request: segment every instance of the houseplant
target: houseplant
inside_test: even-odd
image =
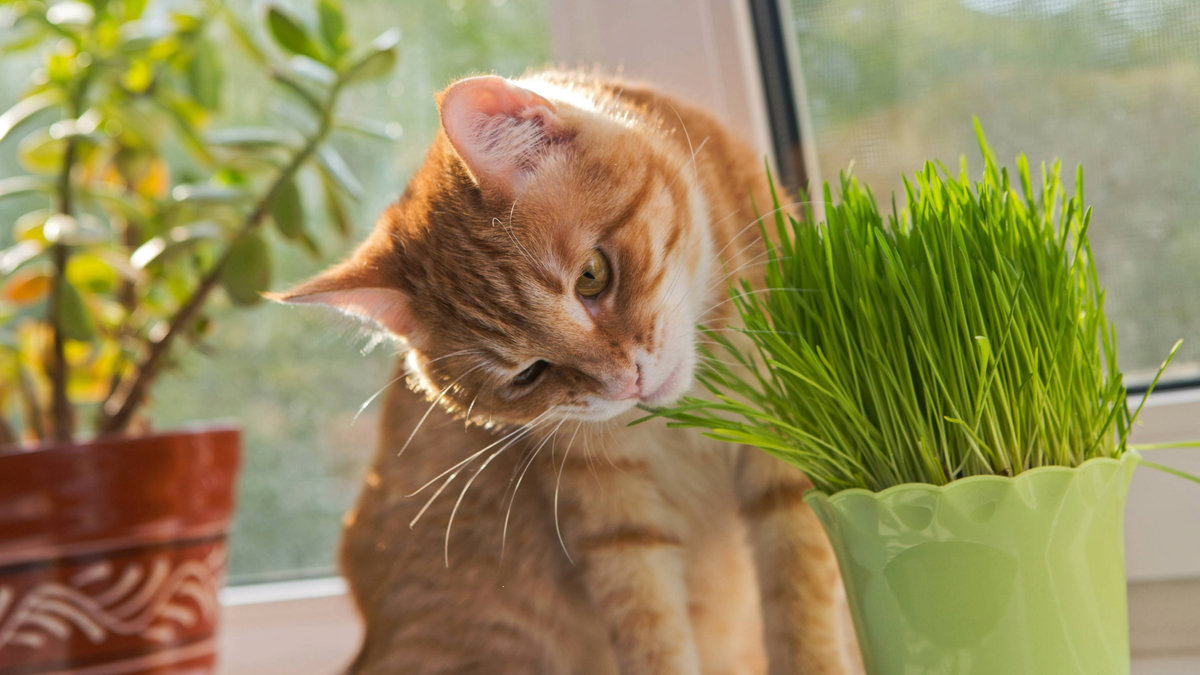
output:
[[[1084,205],[1082,171],[1068,195],[1054,163],[1035,190],[1024,156],[1013,178],[999,166],[980,133],[985,166],[982,181],[970,181],[965,162],[958,176],[930,163],[906,185],[907,206],[884,219],[870,190],[843,175],[839,203],[825,187],[827,223],[815,225],[778,215],[769,257],[766,289],[732,288],[743,327],[708,333],[723,354],[708,360],[699,378],[713,398],[691,398],[663,412],[675,426],[699,427],[715,438],[756,446],[802,469],[817,487],[805,497],[823,524],[838,557],[868,674],[1075,675],[1127,674],[1130,668],[1122,525],[1126,488],[1140,457],[1127,440],[1139,410],[1129,411],[1114,338],[1086,237],[1091,214]]]
[[[345,88],[393,69],[398,35],[389,31],[366,46],[351,43],[338,2],[319,0],[315,30],[278,8],[268,7],[262,22],[273,46],[265,51],[220,2],[146,4],[145,0],[3,2],[7,28],[0,41],[5,53],[27,52],[40,62],[21,100],[0,117],[0,140],[19,137],[18,157],[29,175],[0,179],[0,198],[38,207],[16,220],[11,244],[0,255],[0,672],[47,672],[96,667],[108,672],[195,672],[212,664],[216,590],[221,584],[239,453],[237,429],[213,426],[154,434],[142,409],[157,378],[188,349],[202,348],[213,304],[252,305],[270,284],[269,236],[277,236],[316,252],[298,185],[311,172],[335,227],[348,230],[346,204],[362,187],[327,139],[338,129],[377,134],[386,125],[341,116],[336,105]],[[211,34],[219,25],[240,42],[244,60],[264,69],[279,86],[287,121],[269,128],[207,128],[221,108],[223,62]]]

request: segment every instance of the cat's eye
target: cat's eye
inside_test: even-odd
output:
[[[595,298],[609,286],[611,275],[611,269],[607,257],[598,249],[593,249],[589,259],[576,282],[576,290],[583,298]]]
[[[516,375],[513,381],[513,386],[525,386],[533,383],[550,365],[546,360],[538,360]]]

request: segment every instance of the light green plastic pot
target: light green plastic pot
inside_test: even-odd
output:
[[[1119,459],[1093,459],[1076,468],[1042,467],[1011,478],[987,476],[965,478],[942,487],[908,483],[877,493],[855,489],[831,495],[811,490],[805,498],[821,520],[837,554],[868,675],[1129,675],[1130,667],[1123,529],[1125,495],[1139,456],[1131,452]]]

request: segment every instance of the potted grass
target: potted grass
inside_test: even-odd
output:
[[[386,125],[341,117],[335,108],[348,86],[391,71],[397,57],[394,32],[358,48],[350,42],[337,2],[318,2],[319,30],[311,30],[279,8],[267,8],[264,31],[275,45],[264,52],[219,2],[5,2],[4,52],[27,52],[36,63],[22,99],[0,117],[0,140],[13,137],[26,175],[0,180],[0,197],[35,209],[15,220],[10,246],[0,251],[0,673],[208,673],[214,661],[214,632],[240,453],[238,428],[222,424],[156,432],[144,411],[154,383],[189,349],[203,350],[214,307],[255,304],[272,279],[268,238],[274,235],[317,253],[298,185],[304,179],[321,186],[332,224],[347,233],[346,201],[362,189],[328,139],[339,128],[369,134]],[[268,128],[206,129],[222,103],[222,61],[209,29],[219,24],[242,43],[242,56],[278,83],[287,123]]]
[[[1023,156],[1013,177],[998,165],[980,133],[985,166],[982,181],[969,180],[965,161],[958,177],[931,163],[905,184],[907,207],[882,216],[870,191],[843,174],[839,202],[825,189],[827,223],[815,225],[777,216],[764,291],[741,286],[730,291],[744,326],[734,332],[710,332],[721,358],[708,359],[699,379],[713,397],[686,399],[671,410],[654,411],[676,426],[699,427],[717,439],[756,446],[804,471],[816,487],[804,497],[820,519],[836,551],[868,675],[931,673],[950,675],[1128,675],[1130,667],[1122,514],[1131,473],[1143,459],[1127,440],[1139,409],[1131,412],[1087,237],[1090,210],[1084,207],[1082,171],[1067,194],[1055,163],[1035,186]]]

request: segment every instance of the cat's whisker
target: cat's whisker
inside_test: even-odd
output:
[[[757,245],[762,239],[761,234],[736,253],[733,257],[735,259],[739,258],[744,252],[753,246]],[[721,272],[727,270],[727,262],[723,261],[722,265],[711,272],[706,279],[706,282],[710,281]],[[723,281],[736,272],[736,270],[733,272],[726,272],[723,279],[719,280],[704,290],[705,295]],[[749,262],[757,261],[761,258],[768,256],[768,251],[764,250],[751,258]]]
[[[697,358],[705,361],[718,363],[733,367],[743,367],[743,364],[736,362],[727,361],[719,359],[709,356],[705,356],[701,354],[697,354]]]
[[[508,235],[516,247],[522,254],[532,265],[537,266],[538,265],[532,256],[519,241],[516,237],[511,227],[498,218],[493,217],[492,224],[499,223]]]
[[[559,467],[557,473],[553,504],[554,516],[556,533],[562,549],[570,562],[574,566],[573,560],[565,544],[562,534],[560,524],[558,506],[562,474],[569,456],[572,447],[579,430],[583,423],[578,421],[576,427],[565,451],[562,463]]]
[[[394,384],[407,377],[407,373],[391,380],[373,394],[359,407],[350,424],[352,427],[357,421],[357,420],[370,404],[375,400]]]
[[[726,327],[724,328],[706,328],[705,331],[710,333],[721,332],[749,333],[762,334],[771,334],[797,336],[799,333],[781,331],[749,329],[740,327]]]
[[[725,300],[714,305],[697,317],[698,323],[708,314],[726,304],[733,301],[750,295],[754,295],[771,292],[789,292],[808,293],[813,292],[813,289],[794,288],[781,287],[783,288],[772,288],[758,289],[739,293]]]
[[[450,474],[445,481],[433,494],[425,503],[409,524],[410,530],[414,528],[417,523],[436,499],[457,476],[457,472]]]
[[[723,283],[726,283],[734,275],[746,269],[757,266],[766,265],[771,263],[770,259],[764,260],[760,259],[768,255],[768,252],[764,251],[750,259],[750,260],[737,268],[727,273],[720,279],[713,283],[702,292],[702,296],[706,297],[714,290]]]
[[[654,314],[658,314],[666,303],[670,296],[672,294],[684,268],[684,265],[679,265],[666,292],[661,297],[658,304],[654,310]],[[687,296],[686,292],[683,297],[684,298],[688,297]],[[679,303],[677,303],[675,309],[677,309]]]
[[[728,258],[722,258],[720,267],[715,267],[709,274],[705,281],[709,281],[723,271],[726,270],[730,260],[737,260],[744,253],[752,247],[760,243],[763,238],[760,233]],[[756,259],[761,256],[766,255],[766,250],[756,255],[751,259]]]
[[[701,186],[698,170],[698,165],[696,160],[696,156],[698,149],[693,148],[688,129],[682,117],[672,104],[666,102],[679,121],[687,142],[691,156],[691,161],[697,189]],[[679,173],[668,187],[668,189],[673,186],[681,174]],[[706,137],[700,147],[707,143],[709,137]]]
[[[485,352],[479,350],[462,350],[441,356],[426,362],[426,367],[430,364],[449,358],[466,355],[481,354]]]
[[[793,206],[806,205],[813,202],[805,201],[797,201],[779,207],[760,216],[746,225],[733,236],[726,245],[711,258],[707,264],[711,265],[716,262],[727,249],[736,242],[746,230],[762,222],[761,221]]]
[[[605,428],[614,442],[619,444],[619,440],[613,431],[614,421],[610,419],[606,421]],[[615,464],[607,450],[607,446],[601,446],[606,459],[612,468],[617,471],[623,473],[624,471]]]
[[[759,258],[767,254],[764,253],[730,272],[723,278],[712,284],[709,288],[704,291],[704,295],[706,295],[714,290],[720,285],[729,281],[732,276],[747,269],[771,264],[772,260],[763,260]]]
[[[444,482],[426,502],[416,516],[410,523],[411,530],[427,510],[437,498],[445,489],[458,475],[459,471],[453,471]],[[466,460],[455,467],[467,465],[485,451],[489,448],[495,445],[494,443],[483,450],[467,458]],[[523,435],[515,438],[494,453],[493,457],[501,452],[521,438]],[[411,497],[420,492],[419,490],[407,496]],[[519,430],[524,429],[525,425],[517,429]],[[533,431],[530,427],[529,431]],[[435,477],[434,481],[438,480]]]
[[[590,471],[596,479],[598,487],[600,485],[600,481],[592,460],[593,452],[590,446],[591,434],[585,434],[584,439],[585,461]]]
[[[398,457],[402,455],[433,410],[449,390],[466,376],[482,367],[485,364],[480,364],[463,373],[444,388],[440,392],[433,402],[429,406],[397,454]]]
[[[465,419],[469,421],[471,418],[472,411],[478,399],[486,392],[490,395],[494,393],[496,388],[496,384],[494,381],[489,383],[474,396],[465,414]],[[490,415],[487,424],[491,425],[492,421]]]
[[[529,422],[525,433],[508,442],[490,455],[479,467],[464,486],[452,510],[447,524],[444,547],[444,561],[446,568],[449,568],[449,543],[454,519],[461,504],[472,484],[493,460],[522,437],[537,427]],[[555,408],[552,406],[534,419],[539,419],[551,412]]]
[[[503,562],[504,554],[506,546],[506,539],[508,526],[513,506],[515,502],[520,485],[525,475],[537,457],[541,449],[550,441],[554,439],[560,428],[567,421],[564,417],[558,424],[552,432],[535,448],[516,482],[507,510],[504,521],[502,533],[502,543],[500,561]]]
[[[413,492],[405,496],[410,498],[418,494],[448,474],[456,471],[463,466],[469,463],[489,450],[519,433],[531,431],[534,425],[541,421],[542,417],[552,410],[547,408],[542,414],[530,421],[520,426],[491,444],[467,457],[436,476]]]
[[[713,277],[726,269],[724,265],[718,266],[714,265],[729,247],[739,240],[742,234],[765,219],[783,210],[796,206],[806,205],[814,202],[806,201],[797,201],[779,207],[767,213],[760,216],[743,227],[715,254],[708,260],[707,265],[714,267],[705,279],[705,283],[709,283]],[[760,234],[739,249],[733,257],[738,258],[747,250],[762,241],[762,235]],[[705,298],[718,285],[741,269],[730,272],[702,293]],[[689,288],[676,304],[675,310],[694,293],[695,288]],[[740,212],[735,211],[716,223],[721,223]],[[750,260],[754,261],[766,254],[765,250]]]
[[[797,206],[804,206],[821,203],[811,200],[799,200],[781,206],[761,215],[740,229],[708,262],[710,266],[717,262],[728,248],[739,241],[740,237],[748,229],[757,225],[767,218]],[[740,249],[734,257],[738,257],[749,248],[759,243],[763,239],[761,234]],[[710,279],[721,270],[723,266],[714,269],[706,280]],[[740,212],[735,212],[714,224],[714,227]]]

